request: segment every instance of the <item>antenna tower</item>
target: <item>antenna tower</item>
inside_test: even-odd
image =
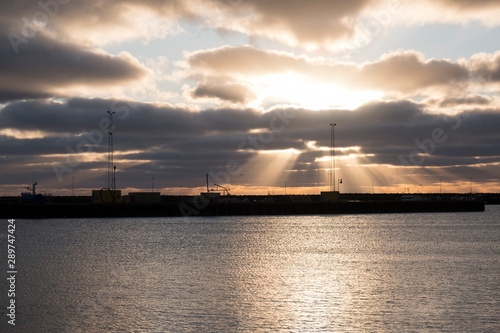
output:
[[[330,154],[331,160],[330,181],[329,183],[330,187],[330,191],[335,191],[335,146],[334,127],[336,126],[335,122],[330,124],[331,128],[331,149]]]
[[[114,153],[113,148],[113,114],[116,112],[107,111],[108,113],[109,118],[108,131],[108,155],[107,178],[107,188],[111,190],[115,190],[116,185],[115,182],[115,173],[116,167],[112,164],[114,164],[113,157]]]

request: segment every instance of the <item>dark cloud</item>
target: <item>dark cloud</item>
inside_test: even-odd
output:
[[[84,41],[99,39],[99,35],[106,38],[113,34],[120,33],[113,38],[120,39],[131,34],[136,37],[147,37],[141,26],[134,26],[134,18],[139,15],[141,10],[158,16],[175,19],[199,17],[189,8],[191,3],[179,0],[147,0],[139,2],[128,0],[118,0],[102,1],[98,0],[80,1],[58,0],[46,0],[36,1],[21,0],[17,1],[2,1],[0,5],[0,22],[4,22],[9,28],[9,33],[30,38],[42,31],[47,30],[65,39]],[[144,27],[150,17],[146,17],[141,23]],[[139,32],[139,35],[133,33],[133,31]]]
[[[0,21],[9,26],[9,31],[18,34],[29,31],[47,30],[65,39],[106,43],[120,40],[161,37],[162,33],[151,36],[154,29],[147,29],[155,18],[161,18],[162,24],[174,25],[180,20],[191,20],[220,30],[241,32],[253,38],[262,37],[299,47],[317,49],[328,49],[340,42],[356,40],[357,23],[362,15],[376,17],[381,14],[390,18],[388,24],[400,15],[402,5],[391,0],[309,0],[306,5],[301,0],[264,0],[242,1],[210,0],[148,0],[144,1],[118,0],[103,1],[99,0],[78,1],[58,0],[47,0],[37,1],[19,0],[17,1],[1,1],[0,6]],[[417,2],[419,6],[428,12],[435,12],[439,5],[449,14],[453,10],[458,21],[467,20],[470,12],[485,12],[485,21],[490,24],[493,20],[487,16],[489,10],[500,8],[497,0],[470,1],[466,0],[440,0],[434,1]],[[409,2],[406,6],[408,16],[423,16],[419,10],[414,10],[414,2]],[[436,21],[449,20],[450,17],[432,17]]]
[[[2,63],[0,70],[0,97],[3,101],[24,98],[33,98],[52,95],[59,95],[67,93],[74,87],[86,87],[90,88],[105,87],[122,84],[141,78],[146,74],[146,69],[129,55],[123,54],[116,56],[95,52],[89,49],[69,43],[65,43],[46,37],[39,36],[28,41],[22,48],[22,52],[15,53],[6,38],[0,41],[0,56]]]
[[[62,103],[55,102],[50,100],[42,100],[8,103],[0,112],[0,129],[11,128],[23,130],[40,130],[46,132],[54,132],[78,134],[85,130],[99,129],[99,123],[108,117],[107,110],[116,111],[116,122],[127,135],[138,136],[161,133],[167,136],[176,136],[192,132],[198,135],[213,131],[245,131],[255,125],[262,126],[259,116],[260,112],[248,109],[240,110],[219,109],[196,112],[186,108],[176,108],[168,105],[160,106],[144,103],[134,103],[112,99],[94,99],[74,98]]]
[[[315,65],[307,61],[306,57],[297,57],[289,53],[260,50],[251,46],[224,46],[219,48],[200,51],[196,52],[188,57],[187,61],[192,68],[213,73],[248,76],[253,75],[257,76],[267,74],[284,72],[292,70],[305,71],[312,69]]]
[[[193,98],[216,98],[234,103],[246,103],[256,98],[256,94],[246,85],[212,77],[208,77],[203,82],[199,82],[191,94]]]
[[[483,84],[492,81],[496,82],[500,82],[500,51],[496,51],[493,55],[482,53],[475,55],[471,58],[470,65],[473,74],[472,79],[476,81],[477,84]]]
[[[360,12],[370,7],[373,1],[365,0],[344,1],[340,0],[317,0],[309,1],[306,6],[300,0],[280,0],[274,1],[257,0],[253,1],[241,1],[236,8],[230,10],[231,16],[242,19],[241,23],[231,24],[230,20],[227,24],[223,25],[224,28],[240,30],[250,35],[267,37],[282,42],[287,42],[299,46],[309,46],[322,48],[340,40],[349,38],[354,35],[354,20]]]
[[[196,21],[223,31],[238,31],[252,37],[263,37],[287,44],[318,49],[327,49],[339,41],[353,39],[356,32],[356,21],[359,15],[380,5],[381,0],[311,0],[305,6],[302,0],[283,0],[267,1],[263,0],[243,1],[208,0],[148,0],[144,1],[118,0],[102,1],[98,0],[78,1],[58,0],[34,1],[20,0],[18,1],[3,1],[0,5],[0,20],[8,24],[11,32],[20,35],[25,31],[48,30],[66,39],[102,43],[138,38],[154,38],[163,35],[151,36],[152,29],[147,28],[155,18],[161,18],[162,24],[176,25],[179,20]]]
[[[14,100],[35,99],[52,97],[54,93],[48,93],[32,91],[25,91],[9,90],[8,88],[0,92],[0,103],[8,102]]]
[[[487,105],[491,103],[492,99],[491,98],[487,96],[477,95],[470,95],[472,96],[458,97],[448,97],[444,99],[439,102],[439,106],[444,108],[456,106],[467,105]]]
[[[306,185],[308,178],[312,184],[321,181],[321,164],[314,160],[328,155],[328,151],[310,149],[306,143],[315,141],[317,147],[328,147],[330,143],[330,122],[336,122],[336,142],[338,147],[359,147],[357,151],[338,151],[338,157],[352,153],[367,155],[364,163],[400,166],[403,160],[411,164],[413,159],[419,167],[462,168],[473,168],[480,164],[500,163],[500,127],[500,110],[470,110],[453,117],[427,113],[425,105],[406,101],[367,104],[354,111],[340,110],[311,111],[303,109],[280,109],[265,113],[249,109],[213,109],[197,112],[187,109],[141,103],[131,105],[125,110],[126,101],[95,99],[74,99],[61,103],[46,101],[17,102],[6,105],[0,112],[0,130],[11,129],[22,132],[36,130],[49,133],[46,137],[34,139],[18,139],[8,136],[0,136],[0,155],[9,157],[1,165],[3,184],[12,183],[8,176],[25,169],[28,179],[32,170],[48,175],[46,182],[59,184],[51,163],[67,165],[81,155],[71,155],[80,151],[101,154],[100,160],[82,160],[70,167],[72,173],[87,174],[93,187],[101,185],[107,150],[107,128],[100,129],[99,122],[107,118],[106,110],[119,106],[124,111],[116,113],[114,134],[116,159],[123,186],[140,187],[140,179],[148,179],[148,173],[159,175],[172,186],[196,187],[203,184],[203,175],[209,171],[218,172],[226,170],[229,161],[236,161],[244,169],[249,167],[260,151],[294,149],[301,152],[293,166],[287,171],[290,183],[296,182]],[[247,176],[259,173],[246,171]]]
[[[262,149],[284,149],[293,148],[302,150],[306,141],[316,141],[321,146],[329,146],[328,124],[334,121],[339,124],[337,128],[339,144],[343,146],[359,146],[365,149],[407,149],[413,147],[415,140],[431,136],[433,129],[440,128],[450,130],[449,137],[459,132],[455,139],[460,143],[465,142],[483,144],[498,136],[497,132],[499,112],[492,110],[467,111],[461,116],[446,117],[442,115],[427,113],[424,105],[406,101],[398,102],[374,102],[363,106],[354,111],[335,110],[313,111],[302,109],[285,110],[293,115],[289,119],[283,118],[287,124],[279,134],[270,134],[274,137]],[[176,149],[185,150],[192,145],[191,150],[236,150],[240,142],[250,136],[257,137],[259,133],[268,138],[273,120],[280,124],[275,112],[262,112],[250,109],[211,109],[199,112],[167,106],[156,106],[149,104],[139,103],[125,112],[117,112],[115,116],[116,136],[127,143],[122,149],[131,149],[152,147],[151,140],[160,140],[155,146],[165,146],[161,138],[168,140],[168,145]],[[63,103],[44,101],[34,101],[10,103],[0,111],[0,129],[13,129],[21,131],[30,131],[37,130],[59,136],[37,139],[46,144],[45,140],[59,138],[63,145],[79,140],[84,131],[88,132],[101,129],[99,123],[107,119],[107,111],[114,105],[119,105],[116,100],[90,99],[73,99]]]
[[[407,92],[417,91],[428,87],[453,85],[458,83],[465,82],[469,79],[469,71],[460,64],[445,60],[424,60],[423,56],[414,51],[404,51],[402,52],[395,52],[385,55],[378,61],[366,64],[362,66],[359,77],[354,83],[354,85],[359,85],[372,89],[377,87],[381,87],[385,90]]]

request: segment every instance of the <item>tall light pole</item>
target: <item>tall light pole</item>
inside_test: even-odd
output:
[[[207,193],[208,193],[210,192],[209,187],[209,175],[207,172],[206,177],[206,183]]]
[[[115,172],[116,168],[114,165],[113,157],[114,153],[113,148],[113,114],[116,112],[107,111],[109,117],[108,130],[108,153],[107,184],[107,188],[111,190],[115,190]]]
[[[331,129],[331,149],[330,153],[331,157],[331,161],[330,182],[330,191],[331,191],[335,192],[336,188],[335,183],[336,176],[335,178],[335,142],[334,129],[336,125],[335,123],[330,123]]]

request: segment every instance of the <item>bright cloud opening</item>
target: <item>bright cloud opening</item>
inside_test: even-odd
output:
[[[354,91],[341,86],[312,80],[295,73],[291,72],[287,73],[262,76],[251,80],[252,85],[259,99],[254,103],[262,105],[281,103],[314,110],[337,108],[352,110],[369,101],[379,99],[384,95],[380,92],[372,91]]]

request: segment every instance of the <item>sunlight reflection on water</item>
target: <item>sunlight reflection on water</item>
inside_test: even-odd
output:
[[[495,331],[499,328],[498,313],[500,306],[500,236],[499,207],[488,206],[487,213],[314,216],[120,219],[30,220],[18,221],[19,271],[19,324],[27,332],[239,332],[284,331],[289,332],[386,331]]]

